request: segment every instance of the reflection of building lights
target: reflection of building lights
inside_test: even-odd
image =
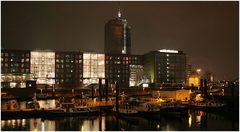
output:
[[[42,121],[41,125],[42,129],[42,131],[45,131],[45,123]]]
[[[200,123],[201,121],[201,116],[196,116],[196,123]]]
[[[26,119],[23,119],[22,121],[22,125],[25,126],[26,122]]]
[[[20,125],[21,120],[19,119],[17,119],[17,125]]]
[[[84,131],[84,126],[82,124],[81,131]]]
[[[7,120],[7,124],[8,126],[11,122],[11,120]]]
[[[191,113],[188,120],[189,127],[190,129],[192,122],[192,117]]]
[[[5,126],[5,120],[2,120],[1,123],[1,127]]]
[[[16,124],[16,120],[15,119],[10,122],[12,122],[12,126],[15,126]]]

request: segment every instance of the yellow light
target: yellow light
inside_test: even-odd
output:
[[[93,103],[96,104],[96,98],[94,98]]]
[[[160,125],[158,123],[157,128],[160,128]]]
[[[81,131],[84,131],[84,128],[82,124]]]
[[[192,116],[191,113],[188,120],[189,126],[190,129],[192,122]]]
[[[201,72],[201,69],[198,69],[195,71],[200,72]]]
[[[162,103],[160,102],[164,102],[166,101],[161,98],[160,98],[156,101],[158,102]]]

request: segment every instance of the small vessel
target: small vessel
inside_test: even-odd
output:
[[[81,106],[76,107],[73,103],[62,103],[60,106],[60,108],[54,110],[48,111],[47,110],[47,115],[50,116],[54,117],[63,116],[88,116],[98,114],[99,110],[93,107]]]
[[[32,108],[35,109],[39,109],[40,108],[40,104],[38,103],[36,94],[35,92],[33,99],[33,101],[27,102],[26,107],[32,109]]]
[[[225,104],[216,102],[214,101],[206,101],[202,102],[196,102],[189,104],[191,107],[196,108],[208,109],[211,108],[220,108],[225,106]]]
[[[149,103],[143,103],[138,106],[136,108],[139,114],[159,114],[160,110],[160,107],[159,109],[156,105]]]
[[[137,117],[138,113],[138,111],[134,109],[133,108],[132,106],[127,103],[122,106],[118,108],[118,113],[115,106],[113,109],[113,110],[120,118],[130,121],[138,121]]]
[[[148,102],[144,103],[143,103],[136,107],[137,112],[138,110],[139,116],[146,118],[150,118],[155,120],[159,120],[160,118],[160,108],[158,108],[156,104],[146,103]]]
[[[120,115],[129,116],[136,116],[138,113],[138,111],[132,108],[134,107],[130,106],[127,102],[127,104],[122,105],[124,106],[119,107],[118,112]],[[117,112],[116,111],[116,107],[114,107],[113,111]]]

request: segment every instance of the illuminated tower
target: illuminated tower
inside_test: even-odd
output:
[[[114,19],[112,19],[105,24],[105,46],[104,48],[105,54],[131,54],[131,46],[130,27],[127,22],[126,19],[122,18],[120,9],[119,11],[118,9],[118,17]]]

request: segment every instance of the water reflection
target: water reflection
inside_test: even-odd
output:
[[[146,131],[144,130],[153,131],[157,131],[162,130],[160,131],[193,130],[238,130],[238,122],[234,122],[218,115],[206,113],[201,111],[189,111],[189,117],[187,118],[166,117],[162,116],[157,120],[150,119],[138,117],[136,121],[125,119],[119,118],[111,114],[99,116],[95,116],[86,118],[80,117],[70,117],[51,119],[44,120],[40,118],[34,119],[19,119],[5,120],[1,120],[1,126],[2,130],[15,131],[13,130],[23,131],[21,130],[28,131],[102,131],[115,131],[119,130],[130,131],[130,130],[137,131],[141,131],[139,130]]]

